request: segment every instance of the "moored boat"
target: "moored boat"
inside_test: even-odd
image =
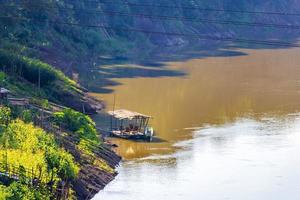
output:
[[[140,113],[127,110],[123,109],[122,109],[120,110],[109,111],[108,113],[111,117],[111,127],[110,134],[111,136],[125,139],[136,140],[147,140],[151,141],[154,135],[154,131],[152,127],[149,126],[149,122],[152,116],[148,116]]]

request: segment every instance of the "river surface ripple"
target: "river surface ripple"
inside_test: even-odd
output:
[[[296,49],[285,50],[243,50],[247,55],[232,57],[219,57],[189,60],[184,62],[167,63],[167,69],[183,71],[188,75],[180,77],[125,78],[115,79],[121,85],[109,87],[115,91],[117,99],[117,108],[125,108],[148,114],[153,116],[153,124],[158,136],[165,142],[155,143],[139,143],[113,139],[119,146],[116,151],[125,158],[118,170],[119,174],[114,181],[96,196],[94,200],[197,200],[201,199],[210,200],[264,200],[268,199],[277,200],[299,200],[300,188],[300,155],[300,87],[300,51]],[[103,99],[111,106],[113,99],[111,94],[92,94]],[[104,121],[99,118],[99,123]]]

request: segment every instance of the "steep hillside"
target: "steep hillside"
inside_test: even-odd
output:
[[[12,54],[0,49],[0,84],[1,88],[0,105],[0,199],[85,199],[90,198],[94,195],[116,176],[115,168],[121,159],[102,141],[100,134],[96,129],[96,125],[89,116],[66,107],[78,108],[78,110],[92,113],[97,111],[87,99],[86,95],[76,83],[65,76],[62,72],[43,62],[24,56]]]
[[[118,0],[112,2],[108,1],[55,0],[21,1],[1,0],[0,6],[2,11],[0,21],[2,25],[0,31],[1,42],[0,48],[39,58],[61,69],[69,75],[83,67],[85,63],[97,63],[99,57],[120,57],[146,53],[157,46],[180,46],[189,44],[191,40],[185,37],[156,34],[149,34],[142,32],[130,31],[126,29],[135,29],[151,31],[194,34],[206,35],[220,37],[234,37],[256,39],[282,39],[286,41],[293,41],[298,35],[297,30],[261,26],[233,25],[234,23],[220,23],[214,21],[238,21],[250,23],[299,24],[298,16],[244,13],[223,11],[228,10],[234,11],[239,10],[266,12],[285,12],[294,13],[300,10],[300,3],[295,0],[282,1],[278,0],[269,1],[247,0],[204,1],[200,0],[166,0],[157,2],[152,0],[132,0],[129,4],[124,1]],[[162,15],[193,20],[172,20],[162,19]],[[209,22],[202,22],[203,19],[214,20]],[[219,9],[215,11],[209,9]]]

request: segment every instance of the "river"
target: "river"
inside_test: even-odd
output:
[[[165,63],[164,69],[183,72],[182,76],[137,77],[133,78],[119,78],[112,80],[121,84],[107,87],[115,92],[116,109],[123,108],[140,112],[152,116],[152,125],[162,142],[145,143],[114,139],[111,140],[119,146],[116,150],[124,159],[118,170],[119,174],[115,180],[96,196],[94,200],[164,200],[168,199],[177,200],[197,200],[201,199],[210,200],[261,200],[270,199],[275,200],[298,199],[300,192],[300,172],[298,168],[300,164],[300,113],[300,50],[295,48],[289,49],[257,50],[235,50],[244,53],[239,56],[212,57]],[[94,93],[93,95],[107,102],[108,110],[112,109],[114,97],[111,93]],[[132,65],[131,68],[148,68],[144,66]]]

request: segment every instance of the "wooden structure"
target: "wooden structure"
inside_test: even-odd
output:
[[[127,139],[131,139],[136,140],[141,139],[145,140],[149,140],[151,141],[154,134],[153,128],[148,126],[149,125],[149,121],[151,117],[143,114],[127,110],[121,109],[122,110],[109,111],[108,113],[111,117],[111,128],[110,132],[111,136]]]
[[[7,98],[10,104],[14,106],[28,106],[29,104],[29,99],[25,98]]]
[[[0,180],[2,176],[3,177],[6,177],[14,181],[17,181],[21,179],[22,178],[26,182],[29,184],[33,184],[35,182],[39,184],[44,184],[46,183],[42,181],[42,176],[43,176],[42,171],[43,170],[39,169],[34,170],[32,167],[32,169],[28,169],[24,168],[25,167],[11,165],[7,163],[0,163]]]

